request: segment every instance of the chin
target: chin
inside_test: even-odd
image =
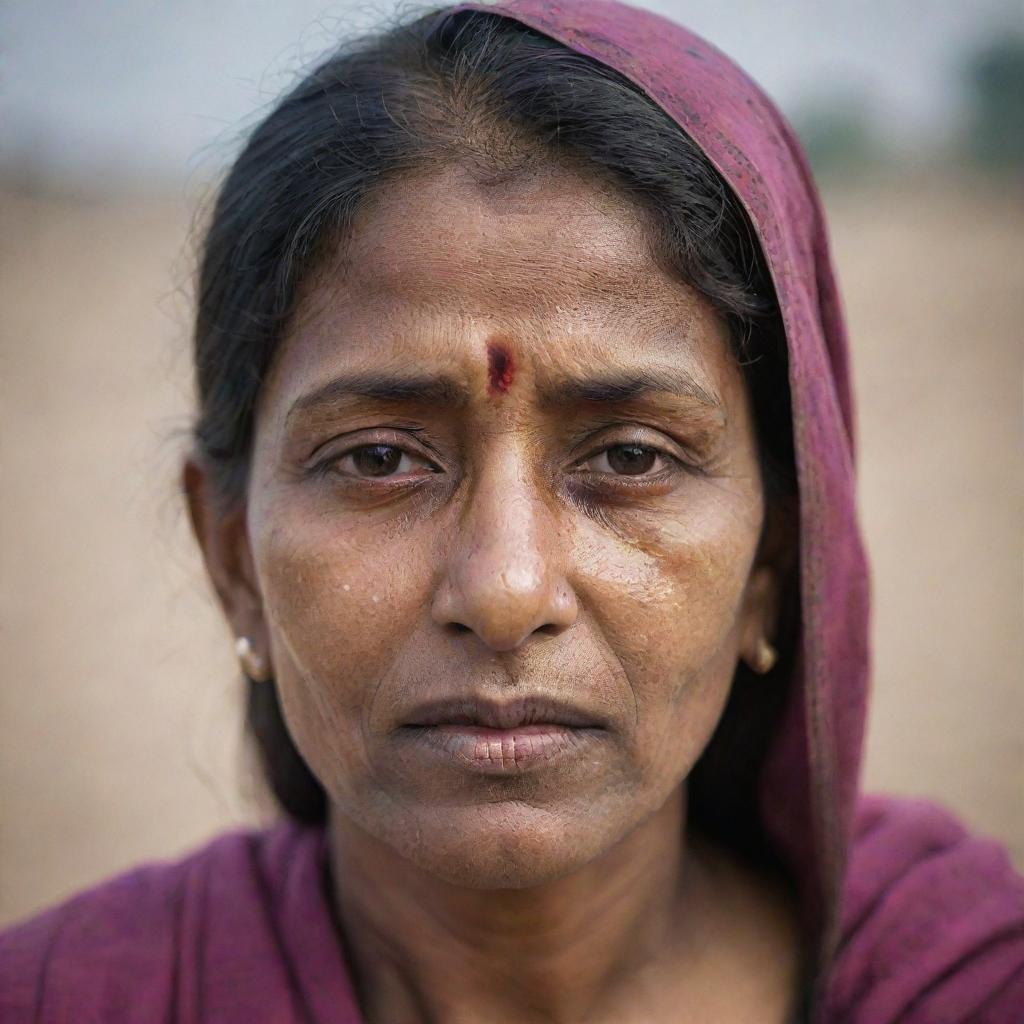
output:
[[[432,810],[408,827],[393,830],[385,841],[419,868],[452,885],[473,889],[522,889],[542,885],[572,873],[600,855],[608,844],[597,816],[562,813],[512,801]]]

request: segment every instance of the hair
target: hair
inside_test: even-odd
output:
[[[785,343],[778,308],[759,242],[739,201],[697,145],[639,87],[608,67],[508,18],[491,13],[438,11],[354,41],[313,69],[255,128],[220,189],[203,242],[198,275],[194,354],[199,409],[193,435],[197,452],[212,477],[217,501],[227,508],[244,501],[259,391],[297,304],[301,287],[346,238],[357,210],[403,173],[456,163],[469,167],[486,184],[545,167],[569,167],[611,184],[646,215],[656,252],[673,273],[700,293],[724,320],[751,393],[769,511],[791,505],[796,496]],[[764,849],[754,796],[756,778],[783,696],[790,645],[783,644],[774,687],[739,667],[721,724],[690,778],[690,814],[707,830],[742,850]],[[270,788],[287,814],[305,823],[324,821],[327,797],[287,733],[274,683],[248,682],[247,719]]]

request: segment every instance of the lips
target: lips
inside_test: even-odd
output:
[[[415,755],[471,774],[498,775],[546,769],[571,757],[578,757],[608,736],[605,719],[600,715],[574,705],[540,695],[506,701],[466,698],[449,699],[425,703],[413,709],[397,731],[407,750]]]
[[[603,717],[562,701],[538,695],[504,702],[474,698],[463,698],[440,700],[419,705],[406,718],[402,725],[414,727],[451,726],[473,726],[494,730],[515,730],[521,727],[545,724],[573,729],[604,728],[606,724]]]

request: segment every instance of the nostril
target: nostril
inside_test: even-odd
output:
[[[547,623],[535,629],[535,633],[539,633],[552,637],[560,635],[567,627],[558,623]]]

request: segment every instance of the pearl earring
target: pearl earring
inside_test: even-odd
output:
[[[252,644],[248,637],[240,636],[235,641],[235,650],[244,674],[255,682],[266,682],[269,678],[269,672],[265,660],[253,650]]]
[[[771,643],[765,638],[761,637],[758,642],[758,646],[751,663],[751,666],[755,672],[762,675],[767,674],[774,666],[778,657],[778,653]]]

